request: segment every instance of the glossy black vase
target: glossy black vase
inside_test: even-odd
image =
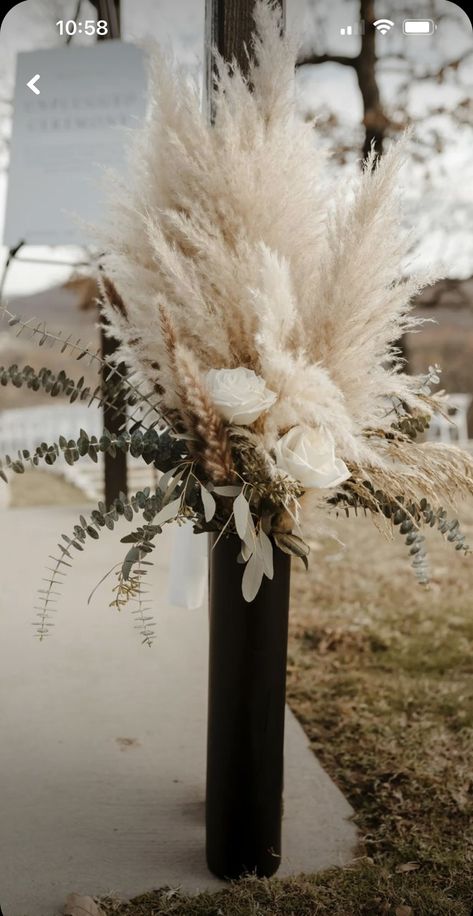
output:
[[[235,535],[224,536],[216,543],[217,535],[211,534],[209,548],[209,582],[210,620],[206,820],[206,843],[208,867],[217,877],[232,880],[246,874],[268,877],[276,872],[280,863],[283,778],[283,752],[290,571],[290,557],[278,549],[274,549],[274,579],[264,578],[258,596],[250,603],[245,602],[241,592],[242,566],[236,562],[241,543]]]

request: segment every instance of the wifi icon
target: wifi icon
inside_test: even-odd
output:
[[[388,19],[379,19],[373,23],[374,27],[383,35],[387,33],[395,24],[394,22]]]

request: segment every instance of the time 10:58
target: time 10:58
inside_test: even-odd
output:
[[[96,35],[102,36],[108,34],[108,24],[106,20],[85,20],[84,22],[72,20],[60,20],[56,22],[56,27],[59,29],[59,33],[62,37],[64,34],[71,36],[78,34]]]

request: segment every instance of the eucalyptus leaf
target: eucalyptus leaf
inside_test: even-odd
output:
[[[160,491],[164,494],[167,488],[169,483],[173,477],[177,473],[178,466],[172,468],[163,474],[160,479],[158,487]]]
[[[257,544],[264,567],[264,574],[270,579],[272,579],[274,575],[273,554],[273,547],[270,539],[261,527],[257,537]]]
[[[247,562],[252,554],[253,550],[251,546],[247,543],[243,541],[241,543],[241,553],[243,560],[243,562]]]
[[[247,534],[250,523],[251,514],[249,504],[244,495],[241,491],[234,501],[233,506],[233,511],[237,533],[242,541],[247,541]]]
[[[202,502],[204,510],[204,514],[206,522],[210,522],[215,513],[216,509],[216,503],[214,498],[210,492],[201,484],[200,486],[201,490],[201,494]]]
[[[213,487],[213,492],[219,495],[229,497],[234,497],[241,493],[242,487],[233,485],[225,485],[221,486]]]
[[[171,497],[175,491],[180,482],[185,471],[185,467],[177,473],[174,478],[172,478],[167,487],[163,497],[163,506],[170,502]]]
[[[122,574],[124,579],[128,580],[132,569],[133,565],[139,561],[141,553],[140,549],[137,547],[132,547],[127,553],[124,560],[122,564]]]
[[[123,512],[125,519],[129,522],[133,520],[134,515],[132,506],[128,504],[127,503],[124,507],[124,514]]]
[[[171,519],[176,518],[179,514],[181,503],[181,498],[179,497],[162,508],[155,518],[153,523],[157,526],[160,526]]]
[[[264,567],[263,562],[259,555],[255,553],[249,559],[244,571],[242,579],[242,592],[244,599],[248,602],[253,601],[259,590],[264,573]]]

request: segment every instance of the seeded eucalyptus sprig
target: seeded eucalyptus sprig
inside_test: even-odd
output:
[[[140,566],[136,575],[132,575],[125,581],[120,577],[118,582],[114,589],[115,597],[109,606],[120,610],[131,602],[134,606],[131,612],[135,620],[135,628],[139,630],[143,643],[151,647],[153,641],[155,637],[153,616],[152,616],[148,590],[143,585],[142,578],[147,571]]]
[[[46,586],[40,589],[35,626],[40,641],[47,635],[51,626],[52,615],[57,609],[61,586],[68,569],[72,566],[73,550],[82,552],[88,537],[97,541],[103,529],[113,530],[121,517],[130,523],[136,514],[142,514],[144,523],[120,540],[123,544],[130,545],[118,571],[118,582],[114,589],[115,597],[111,605],[119,609],[131,600],[136,602],[135,614],[144,641],[151,645],[152,633],[149,616],[144,611],[150,609],[143,599],[145,592],[142,579],[150,565],[149,556],[155,548],[155,540],[167,522],[196,517],[196,511],[202,511],[203,493],[208,507],[211,500],[216,508],[216,500],[203,486],[193,472],[193,464],[182,442],[176,442],[170,434],[147,430],[143,433],[135,433],[128,437],[127,446],[134,444],[135,453],[153,460],[162,471],[171,457],[179,453],[180,459],[177,465],[165,470],[154,492],[148,487],[129,498],[121,493],[109,509],[100,501],[88,519],[81,515],[72,532],[62,535],[57,547],[58,556],[50,556],[55,565],[48,568],[49,575],[44,579]],[[86,433],[81,431],[81,440],[89,441]],[[106,441],[114,443],[114,438],[109,436]]]
[[[38,637],[41,641],[48,633],[51,626],[52,613],[58,609],[54,606],[58,603],[61,586],[67,571],[72,565],[73,555],[72,550],[82,552],[88,537],[97,541],[103,529],[114,530],[116,524],[122,517],[131,522],[136,514],[140,512],[147,521],[156,517],[164,499],[164,495],[158,488],[153,494],[148,487],[129,498],[121,493],[108,510],[103,502],[99,502],[88,519],[81,515],[71,534],[61,534],[61,540],[57,545],[58,556],[49,557],[54,561],[54,567],[48,567],[49,576],[44,579],[46,586],[40,589],[38,593],[39,606],[35,608],[37,612],[35,625]],[[133,565],[142,563],[144,553],[149,553],[149,548],[141,543],[128,551],[121,568],[119,585],[127,580],[131,581]],[[130,596],[136,597],[136,589],[129,585]],[[160,533],[162,527],[155,525],[155,534]]]
[[[67,573],[67,569],[72,567],[73,550],[82,552],[88,537],[94,540],[99,539],[101,531],[105,528],[112,531],[121,517],[131,521],[135,513],[146,510],[150,494],[148,488],[129,498],[121,493],[108,510],[103,502],[99,502],[88,519],[81,515],[71,534],[62,534],[57,546],[58,556],[50,555],[55,566],[47,568],[49,575],[43,579],[45,586],[38,590],[38,605],[34,608],[37,612],[34,625],[39,639],[44,639],[53,625],[51,616],[57,609],[61,586]]]

